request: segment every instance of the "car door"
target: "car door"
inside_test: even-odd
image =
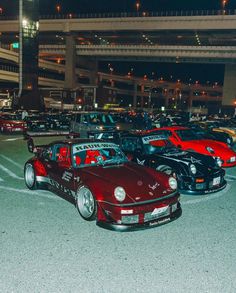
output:
[[[52,151],[51,159],[46,163],[48,174],[50,180],[50,184],[57,190],[62,193],[66,196],[70,196],[68,197],[73,198],[75,195],[75,172],[72,166],[71,161],[71,149],[69,145],[68,144],[58,143],[53,146]]]

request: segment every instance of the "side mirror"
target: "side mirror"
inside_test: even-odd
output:
[[[133,159],[133,155],[131,154],[127,154],[128,161],[132,161]]]
[[[34,143],[32,138],[29,138],[27,142],[28,151],[32,153],[33,153],[34,149]]]

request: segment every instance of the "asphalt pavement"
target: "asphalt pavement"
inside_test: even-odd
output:
[[[23,168],[25,161],[32,156],[27,150],[26,143],[20,135],[0,135],[0,292],[32,292],[57,292],[116,293],[122,292],[178,293],[185,292],[236,293],[236,167],[226,170],[227,187],[220,192],[201,196],[181,195],[183,213],[181,217],[175,221],[162,226],[140,231],[123,233],[106,230],[96,226],[95,222],[85,222],[79,215],[75,207],[71,204],[48,191],[31,191],[26,188],[23,178]]]

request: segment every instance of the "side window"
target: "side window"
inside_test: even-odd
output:
[[[81,123],[87,122],[88,124],[89,120],[89,115],[82,115],[81,119]]]
[[[77,123],[80,123],[81,115],[80,114],[76,114],[76,119],[75,119]]]
[[[131,152],[135,151],[137,147],[137,139],[135,138],[123,138],[121,143],[121,147],[124,151]]]
[[[57,146],[56,147],[56,161],[59,162],[68,162],[70,161],[70,157],[69,146],[67,145],[62,144]]]
[[[143,145],[141,139],[139,139],[135,142],[137,143],[136,148],[140,150],[144,149],[143,148]]]
[[[53,160],[53,147],[51,147],[53,146],[49,147],[44,150],[42,155],[44,159],[49,160]]]

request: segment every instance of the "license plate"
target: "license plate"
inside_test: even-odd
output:
[[[168,209],[168,206],[166,206],[159,208],[155,208],[152,213],[151,215],[154,216],[152,215],[157,215],[165,213]]]
[[[17,131],[21,131],[21,128],[16,128],[13,130]]]
[[[44,125],[40,125],[40,128],[44,128]]]
[[[219,177],[215,177],[217,178],[213,178],[213,186],[221,184],[220,183],[221,178]]]
[[[235,162],[236,161],[236,157],[231,157],[230,160],[230,162]]]

